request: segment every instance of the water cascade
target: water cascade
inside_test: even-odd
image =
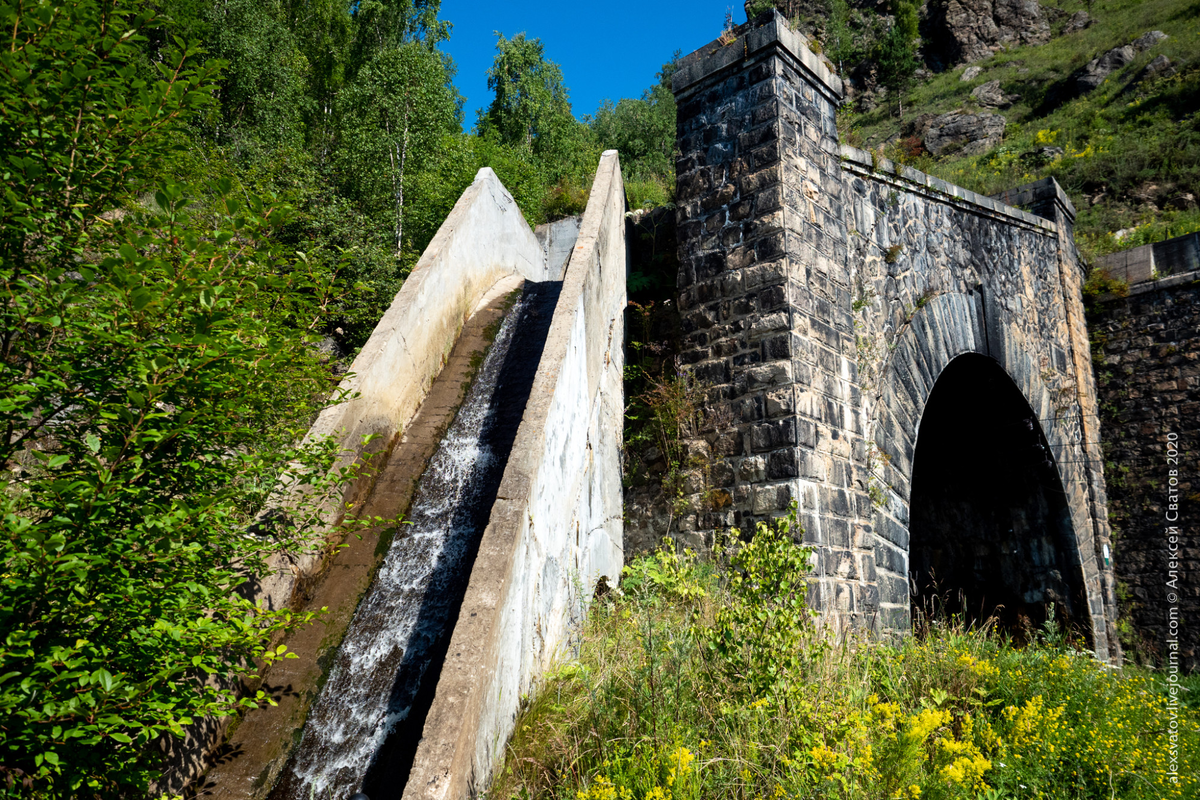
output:
[[[500,328],[459,411],[419,482],[407,523],[397,531],[374,582],[357,609],[320,694],[307,719],[301,739],[271,796],[271,800],[303,800],[347,797],[360,789],[375,798],[399,793],[405,784],[470,571],[525,407],[562,283],[529,283]]]

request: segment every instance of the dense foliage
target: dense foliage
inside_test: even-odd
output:
[[[0,149],[6,156],[0,214],[0,454],[5,480],[0,541],[0,786],[42,797],[111,796],[144,792],[156,766],[147,755],[160,735],[177,734],[197,715],[225,716],[261,698],[239,696],[239,682],[282,653],[270,646],[278,632],[299,621],[288,612],[255,607],[246,588],[271,555],[313,547],[313,511],[303,504],[267,532],[248,528],[284,470],[317,501],[342,476],[325,474],[332,454],[324,441],[296,447],[302,425],[331,387],[310,343],[323,318],[337,278],[284,251],[274,239],[287,213],[270,199],[233,190],[227,178],[200,189],[161,179],[190,121],[211,108],[218,67],[181,43],[162,47],[149,69],[141,59],[157,18],[125,0],[4,4],[0,15],[12,45],[0,55]]]
[[[308,616],[256,607],[251,598],[269,560],[326,547],[318,511],[349,474],[329,471],[331,444],[297,441],[333,389],[329,339],[350,350],[363,342],[444,217],[481,166],[494,168],[533,223],[582,209],[598,153],[612,142],[634,142],[634,129],[651,122],[653,133],[627,161],[660,201],[669,197],[675,107],[661,83],[641,100],[621,102],[597,124],[574,119],[560,72],[533,37],[500,38],[490,84],[497,98],[475,134],[464,134],[453,65],[439,47],[450,33],[436,0],[365,0],[357,3],[182,0],[2,0],[0,14],[8,44],[0,54],[0,143],[5,183],[0,208],[0,417],[5,485],[0,560],[0,794],[43,797],[142,795],[157,773],[159,744],[201,716],[227,716],[265,699],[242,691],[260,667],[283,655],[272,643]],[[298,492],[288,514],[260,515],[283,485]]]
[[[804,564],[809,556],[783,527],[759,527],[751,543],[733,548],[723,583],[709,564],[669,548],[641,558],[627,568],[620,593],[594,603],[577,659],[561,665],[521,715],[491,796],[588,800],[680,800],[695,798],[951,798],[995,800],[1010,798],[1183,798],[1195,796],[1200,766],[1200,684],[1187,682],[1173,713],[1165,680],[1134,668],[1112,671],[1075,646],[1051,623],[1030,646],[1019,650],[987,630],[968,630],[949,622],[931,623],[918,637],[894,644],[818,629],[803,606]],[[1177,721],[1178,738],[1172,747],[1170,720]]]
[[[616,103],[607,100],[598,110],[591,124],[593,134],[604,149],[617,149],[620,154],[626,191],[630,206],[635,209],[666,205],[674,198],[676,139],[676,103],[671,87],[671,78],[675,71],[674,59],[659,70],[657,82],[636,99],[622,99]]]

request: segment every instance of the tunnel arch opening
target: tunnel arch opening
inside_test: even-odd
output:
[[[922,626],[932,617],[959,616],[971,625],[992,619],[1018,641],[1025,641],[1046,622],[1053,607],[1054,620],[1089,639],[1088,611],[1068,500],[1040,421],[1017,386],[994,358],[968,353],[952,360],[938,377],[921,418],[914,455],[910,502],[909,578],[914,626]]]

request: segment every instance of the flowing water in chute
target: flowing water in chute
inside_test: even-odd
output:
[[[561,283],[527,284],[524,295],[507,315],[457,415],[420,480],[407,523],[397,531],[376,578],[359,605],[320,694],[307,719],[301,740],[270,800],[343,800],[361,788],[373,797],[399,796],[408,772],[478,545],[492,506],[540,358]]]

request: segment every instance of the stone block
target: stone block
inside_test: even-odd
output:
[[[846,490],[824,485],[820,491],[822,506],[827,514],[833,514],[842,517],[850,517],[852,508],[849,496]]]
[[[749,331],[750,341],[754,342],[779,331],[787,330],[789,326],[789,318],[786,312],[773,312],[760,316],[751,322]]]
[[[822,519],[822,532],[825,543],[835,548],[848,550],[851,546],[850,527],[846,520],[827,516]],[[848,559],[842,563],[847,570],[852,562]]]
[[[788,485],[769,485],[754,489],[754,496],[752,512],[757,515],[771,514],[787,508],[791,498],[791,494]]]
[[[751,448],[753,452],[760,453],[796,444],[796,422],[792,419],[781,420],[762,423],[751,427]]]
[[[767,478],[766,465],[766,459],[762,456],[750,456],[741,460],[741,462],[738,467],[738,479],[744,482],[751,483],[761,483]]]
[[[775,419],[786,416],[790,416],[795,413],[795,406],[793,393],[790,387],[778,390],[767,392],[764,398],[765,402],[765,417]]]
[[[776,360],[789,359],[791,355],[790,337],[786,335],[779,335],[764,340],[761,345],[761,350],[764,361],[772,361]]]
[[[797,451],[791,447],[769,453],[767,468],[767,479],[778,480],[798,477],[797,458]]]
[[[780,386],[791,383],[792,373],[792,364],[787,361],[777,361],[750,368],[747,374],[751,390]]]

